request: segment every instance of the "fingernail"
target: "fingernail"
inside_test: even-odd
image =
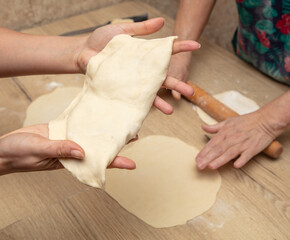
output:
[[[201,163],[197,163],[197,167],[200,169],[204,168],[203,167],[203,164]]]
[[[190,94],[187,94],[188,97],[192,97],[193,96],[195,92],[193,91],[192,90]]]
[[[199,48],[201,48],[201,44],[199,44]]]
[[[81,152],[77,150],[72,150],[71,152],[71,156],[74,158],[79,159],[83,159],[84,158],[84,154]]]

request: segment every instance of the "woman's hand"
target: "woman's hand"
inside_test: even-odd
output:
[[[102,27],[95,30],[89,37],[85,37],[83,41],[83,45],[80,49],[75,58],[81,72],[85,73],[87,65],[90,59],[101,51],[114,36],[121,34],[128,34],[132,36],[142,35],[146,35],[151,34],[159,30],[163,27],[164,23],[164,18],[155,18],[147,21],[136,23],[127,23],[113,24]],[[193,93],[193,89],[185,83],[181,82],[176,78],[169,75],[164,82],[163,87],[168,88],[187,96],[191,96]],[[186,41],[175,41],[173,45],[172,55],[173,54],[192,51],[197,49],[201,46],[197,42],[189,40]],[[166,114],[171,114],[173,111],[173,107],[159,97],[157,96],[153,104],[160,110]]]
[[[183,82],[186,82],[188,79],[189,70],[191,58],[191,52],[181,52],[183,53],[174,54],[176,55],[172,56],[169,67],[168,75],[168,79],[169,78]],[[180,100],[181,98],[181,93],[175,90],[172,90],[172,94],[175,99]]]
[[[85,156],[85,151],[77,144],[68,140],[62,140],[54,141],[48,139],[48,124],[43,124],[41,125],[37,125],[20,129],[5,135],[0,138],[0,175],[9,173],[25,171],[31,171],[50,170],[63,168],[62,164],[58,160],[59,158],[63,159],[70,158],[78,159],[80,162]],[[135,163],[129,159],[122,157],[116,157],[109,167],[114,168],[135,169]]]
[[[260,109],[252,113],[236,117],[230,118],[213,126],[205,125],[201,126],[207,133],[217,133],[206,145],[197,156],[196,159],[197,167],[202,170],[207,167],[211,169],[216,169],[227,163],[231,160],[237,158],[234,163],[234,168],[241,168],[253,157],[266,148],[274,139],[285,131],[290,124],[290,113],[289,109],[290,95],[290,90],[280,97],[269,103]]]
[[[259,112],[256,112],[245,115],[231,118],[212,126],[206,125],[201,126],[207,133],[217,133],[206,145],[197,156],[196,159],[197,167],[202,170],[207,167],[211,169],[216,169],[238,157],[238,158],[234,163],[234,167],[239,168],[245,165],[250,159],[263,150],[277,137],[270,131]]]

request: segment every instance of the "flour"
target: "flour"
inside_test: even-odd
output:
[[[236,112],[241,115],[253,112],[259,109],[259,105],[254,101],[249,98],[246,97],[240,93],[236,91],[228,91],[219,94],[213,95],[216,99],[223,103],[230,108]],[[201,109],[198,107],[194,108],[201,119],[203,121],[206,123],[211,125],[217,123],[217,121],[212,118],[206,113]],[[201,103],[204,104],[206,103]]]

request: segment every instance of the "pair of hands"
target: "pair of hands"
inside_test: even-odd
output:
[[[85,151],[77,144],[71,141],[53,141],[48,139],[48,125],[44,124],[20,129],[3,136],[0,139],[0,175],[13,172],[24,171],[29,171],[48,170],[62,168],[61,163],[57,160],[60,158],[73,158],[81,160],[85,157]],[[132,36],[141,35],[147,35],[155,32],[161,29],[164,25],[164,21],[161,17],[138,23],[128,23],[109,25],[96,29],[92,34],[87,37],[81,38],[78,50],[74,57],[75,64],[79,69],[79,71],[85,73],[87,65],[91,57],[99,53],[115,35],[122,34],[128,34]],[[192,96],[194,90],[183,82],[168,76],[164,82],[163,87],[174,90],[184,95]],[[199,48],[199,43],[192,41],[175,41],[173,45],[172,54],[195,50]],[[109,167],[131,169],[135,169],[135,163],[130,159],[123,157],[116,157]],[[173,111],[173,107],[158,96],[154,100],[154,106],[164,113],[170,115]]]

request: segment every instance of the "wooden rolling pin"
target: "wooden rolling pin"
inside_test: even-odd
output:
[[[199,107],[207,113],[212,117],[219,122],[231,117],[238,116],[239,114],[232,110],[228,107],[216,99],[208,93],[194,84],[188,81],[187,83],[194,89],[194,95],[186,98]],[[263,151],[265,154],[273,158],[278,158],[281,154],[283,150],[282,146],[279,142],[275,140]]]

